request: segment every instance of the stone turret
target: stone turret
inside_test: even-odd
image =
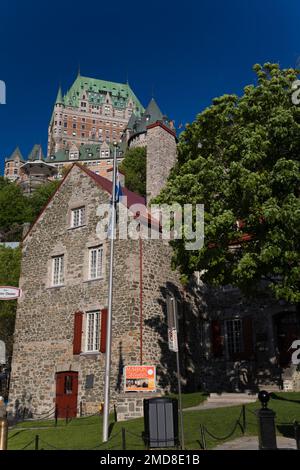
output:
[[[153,198],[158,195],[165,185],[171,169],[175,165],[177,153],[176,144],[176,135],[174,131],[161,122],[158,121],[153,124],[150,124],[147,128],[147,157],[146,180],[147,202],[148,202]]]
[[[147,150],[146,186],[147,196],[147,202],[159,194],[162,189],[165,185],[171,169],[174,165],[176,161],[176,133],[174,129],[173,122],[168,119],[161,111],[153,97],[141,117],[132,115],[126,130],[126,136],[129,148],[146,146]]]

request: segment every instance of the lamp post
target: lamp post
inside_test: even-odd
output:
[[[112,330],[112,313],[113,291],[113,275],[114,253],[114,237],[116,213],[116,172],[117,150],[117,143],[114,143],[113,171],[112,190],[111,220],[110,221],[111,225],[110,230],[110,257],[109,280],[108,305],[107,327],[106,338],[105,372],[104,397],[103,429],[103,442],[108,442],[109,413],[110,395],[111,356]]]

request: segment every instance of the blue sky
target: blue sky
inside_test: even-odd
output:
[[[270,61],[279,62],[282,67],[294,67],[299,62],[300,50],[300,3],[294,0],[202,0],[173,2],[152,0],[148,2],[116,0],[109,2],[94,0],[87,2],[64,1],[2,0],[0,7],[0,80],[5,80],[7,91],[7,105],[0,105],[0,170],[2,174],[4,160],[18,144],[26,157],[34,143],[41,143],[46,153],[47,129],[59,82],[65,92],[76,76],[79,63],[82,75],[114,81],[125,82],[127,77],[131,86],[142,103],[146,105],[153,93],[163,112],[174,118],[176,124],[191,122],[200,111],[210,104],[213,97],[232,92],[241,94],[244,86],[254,80],[252,64]]]

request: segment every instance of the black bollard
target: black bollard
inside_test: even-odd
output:
[[[296,443],[297,450],[300,450],[300,424],[296,421],[294,421],[294,431]]]
[[[259,448],[261,450],[273,450],[277,449],[276,437],[275,418],[276,414],[272,409],[267,408],[267,404],[270,399],[269,393],[265,391],[260,391],[258,395],[259,400],[261,401],[262,407],[261,409],[256,411],[256,413],[258,420],[258,426]]]

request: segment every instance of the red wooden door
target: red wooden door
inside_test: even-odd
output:
[[[57,418],[63,418],[70,417],[68,418],[76,417],[77,413],[77,406],[78,384],[78,372],[73,372],[70,371],[66,372],[61,372],[56,374],[56,400]]]

